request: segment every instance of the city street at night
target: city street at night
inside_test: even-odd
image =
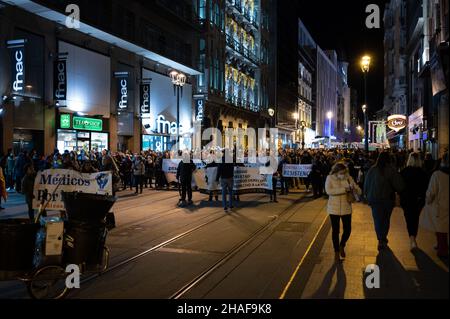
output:
[[[449,51],[449,0],[0,0],[0,309],[14,310],[12,316],[30,310],[33,318],[45,310],[46,315],[94,317],[94,313],[169,318],[293,318],[312,314],[393,316],[396,309],[405,317],[418,309],[439,312],[449,297]],[[343,309],[348,306],[362,306],[362,311]]]
[[[232,213],[224,214],[219,202],[209,203],[207,196],[196,194],[196,205],[189,209],[180,209],[175,206],[178,196],[177,192],[146,190],[143,196],[135,197],[124,191],[114,208],[117,227],[109,233],[107,244],[111,250],[110,269],[99,277],[88,277],[82,283],[82,288],[71,293],[68,298],[189,298],[237,299],[320,298],[349,298],[353,299],[376,298],[448,298],[448,263],[434,256],[433,242],[434,238],[430,232],[422,232],[418,240],[422,248],[412,255],[404,239],[407,235],[401,209],[395,209],[392,221],[391,251],[378,254],[369,207],[359,203],[355,208],[354,232],[348,248],[348,257],[342,265],[336,266],[332,257],[331,234],[327,219],[325,199],[314,199],[303,190],[281,197],[279,203],[270,203],[266,195],[245,195]],[[382,286],[387,285],[378,291],[371,292],[366,289],[364,272],[367,265],[375,263],[381,265],[383,273]],[[28,298],[25,285],[12,282],[0,283],[1,298]],[[20,199],[9,208],[17,218],[22,207]],[[1,217],[10,218],[14,216],[7,215]]]

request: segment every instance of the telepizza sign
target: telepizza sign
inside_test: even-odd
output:
[[[388,117],[387,122],[387,126],[391,129],[397,132],[401,130],[407,126],[407,120],[406,116],[402,115],[392,115]]]

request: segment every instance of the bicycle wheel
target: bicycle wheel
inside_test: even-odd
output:
[[[27,285],[28,291],[31,297],[35,299],[60,299],[64,297],[67,293],[68,289],[66,285],[66,278],[68,274],[65,271],[65,269],[58,265],[51,265],[39,269],[35,272],[33,276]]]

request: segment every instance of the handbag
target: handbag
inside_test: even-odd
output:
[[[350,191],[346,193],[347,201],[347,202],[351,204],[351,203],[355,203],[357,200],[353,191]]]

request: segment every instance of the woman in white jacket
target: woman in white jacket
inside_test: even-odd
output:
[[[326,192],[329,196],[327,211],[330,217],[332,228],[332,239],[335,252],[335,261],[340,263],[341,259],[346,257],[344,249],[351,233],[351,223],[352,205],[348,198],[348,193],[355,193],[359,195],[362,193],[361,190],[349,174],[347,166],[342,163],[336,163],[333,167],[329,175],[326,180],[325,187]],[[339,240],[340,228],[340,221],[342,218],[343,232],[341,240]]]
[[[449,251],[448,244],[449,218],[449,155],[447,151],[444,155],[441,162],[440,169],[434,172],[429,183],[427,192],[426,193],[426,204],[421,219],[421,226],[436,233],[437,241],[437,253],[439,257],[448,258]]]

